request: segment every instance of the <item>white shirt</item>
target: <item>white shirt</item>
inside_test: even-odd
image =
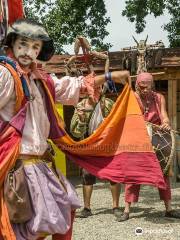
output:
[[[49,135],[50,127],[50,123],[47,115],[47,111],[43,94],[41,94],[38,85],[33,78],[33,73],[29,79],[29,89],[30,93],[34,96],[34,100],[30,102],[27,111],[26,117],[25,124],[22,137],[20,154],[42,155],[46,151],[47,147],[47,140]],[[14,80],[9,71],[4,67],[0,65],[0,118],[4,121],[10,121],[14,114],[15,104],[16,98],[15,91]],[[58,79],[55,75],[51,75],[55,86],[55,92],[56,102],[60,103],[64,105],[76,105],[79,100],[80,91],[83,80],[83,77],[76,78],[67,76],[60,79]]]

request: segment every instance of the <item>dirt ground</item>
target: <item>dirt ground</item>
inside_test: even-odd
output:
[[[108,182],[98,182],[94,187],[92,198],[92,209],[93,215],[85,219],[79,217],[79,213],[81,209],[78,210],[76,215],[73,232],[73,240],[134,240],[135,239],[142,240],[180,240],[180,219],[172,219],[164,218],[164,205],[159,199],[158,189],[144,185],[141,189],[139,202],[132,206],[131,214],[129,220],[123,223],[117,222],[112,212],[112,200]],[[180,212],[180,183],[172,184],[172,204],[173,208]],[[71,181],[75,186],[82,203],[82,186],[79,178],[71,179]],[[123,211],[124,201],[124,192],[122,186],[122,191],[120,199],[120,206]],[[47,240],[51,240],[50,236]]]

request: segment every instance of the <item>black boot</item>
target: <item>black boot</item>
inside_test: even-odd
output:
[[[92,214],[91,209],[85,208],[81,211],[80,217],[83,218],[88,218],[86,217],[92,216]]]
[[[169,210],[171,211],[166,211],[165,216],[165,217],[170,218],[175,218],[180,219],[180,212],[179,212],[175,210]]]
[[[119,217],[122,215],[122,212],[119,207],[114,207],[113,210],[113,214],[116,215],[114,216],[118,218]]]

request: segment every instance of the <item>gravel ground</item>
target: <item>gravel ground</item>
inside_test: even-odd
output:
[[[162,201],[160,203],[157,189],[147,186],[142,187],[139,202],[132,206],[130,218],[128,221],[121,223],[116,221],[114,216],[112,213],[111,204],[112,200],[108,182],[98,182],[94,187],[92,198],[92,207],[93,216],[89,217],[85,219],[78,217],[80,210],[77,211],[77,215],[75,219],[73,234],[73,240],[132,240],[136,239],[141,240],[141,239],[146,240],[180,240],[180,220],[176,219],[168,219],[163,217],[164,211],[164,206]],[[172,185],[172,194],[173,198],[172,203],[173,208],[178,210],[180,213],[180,183]],[[82,196],[82,186],[80,183],[79,179],[71,179],[71,182],[74,183],[83,205]],[[120,199],[120,206],[123,210],[124,200],[124,193],[123,188]],[[136,228],[141,228],[143,232],[140,236],[135,233]],[[47,238],[49,240],[52,238]]]

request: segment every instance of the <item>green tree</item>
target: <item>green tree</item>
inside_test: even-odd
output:
[[[44,0],[24,0],[25,12],[27,17],[33,18],[37,20],[43,24],[47,29],[50,35],[54,40],[57,54],[63,52],[63,45],[72,44],[77,35],[83,35],[91,40],[91,44],[93,48],[104,50],[106,50],[112,45],[103,43],[104,38],[109,34],[106,30],[106,25],[111,21],[106,15],[106,10],[105,5],[103,0],[56,0],[52,1]]]
[[[135,22],[136,28],[136,32],[139,33],[143,31],[146,25],[146,21],[145,18],[148,14],[152,14],[156,17],[161,15],[166,11],[168,11],[170,15],[171,16],[170,21],[168,24],[164,25],[164,29],[168,31],[168,37],[170,44],[171,47],[180,47],[180,0],[127,0],[125,9],[122,13],[122,15],[127,17],[129,21],[134,22]]]

